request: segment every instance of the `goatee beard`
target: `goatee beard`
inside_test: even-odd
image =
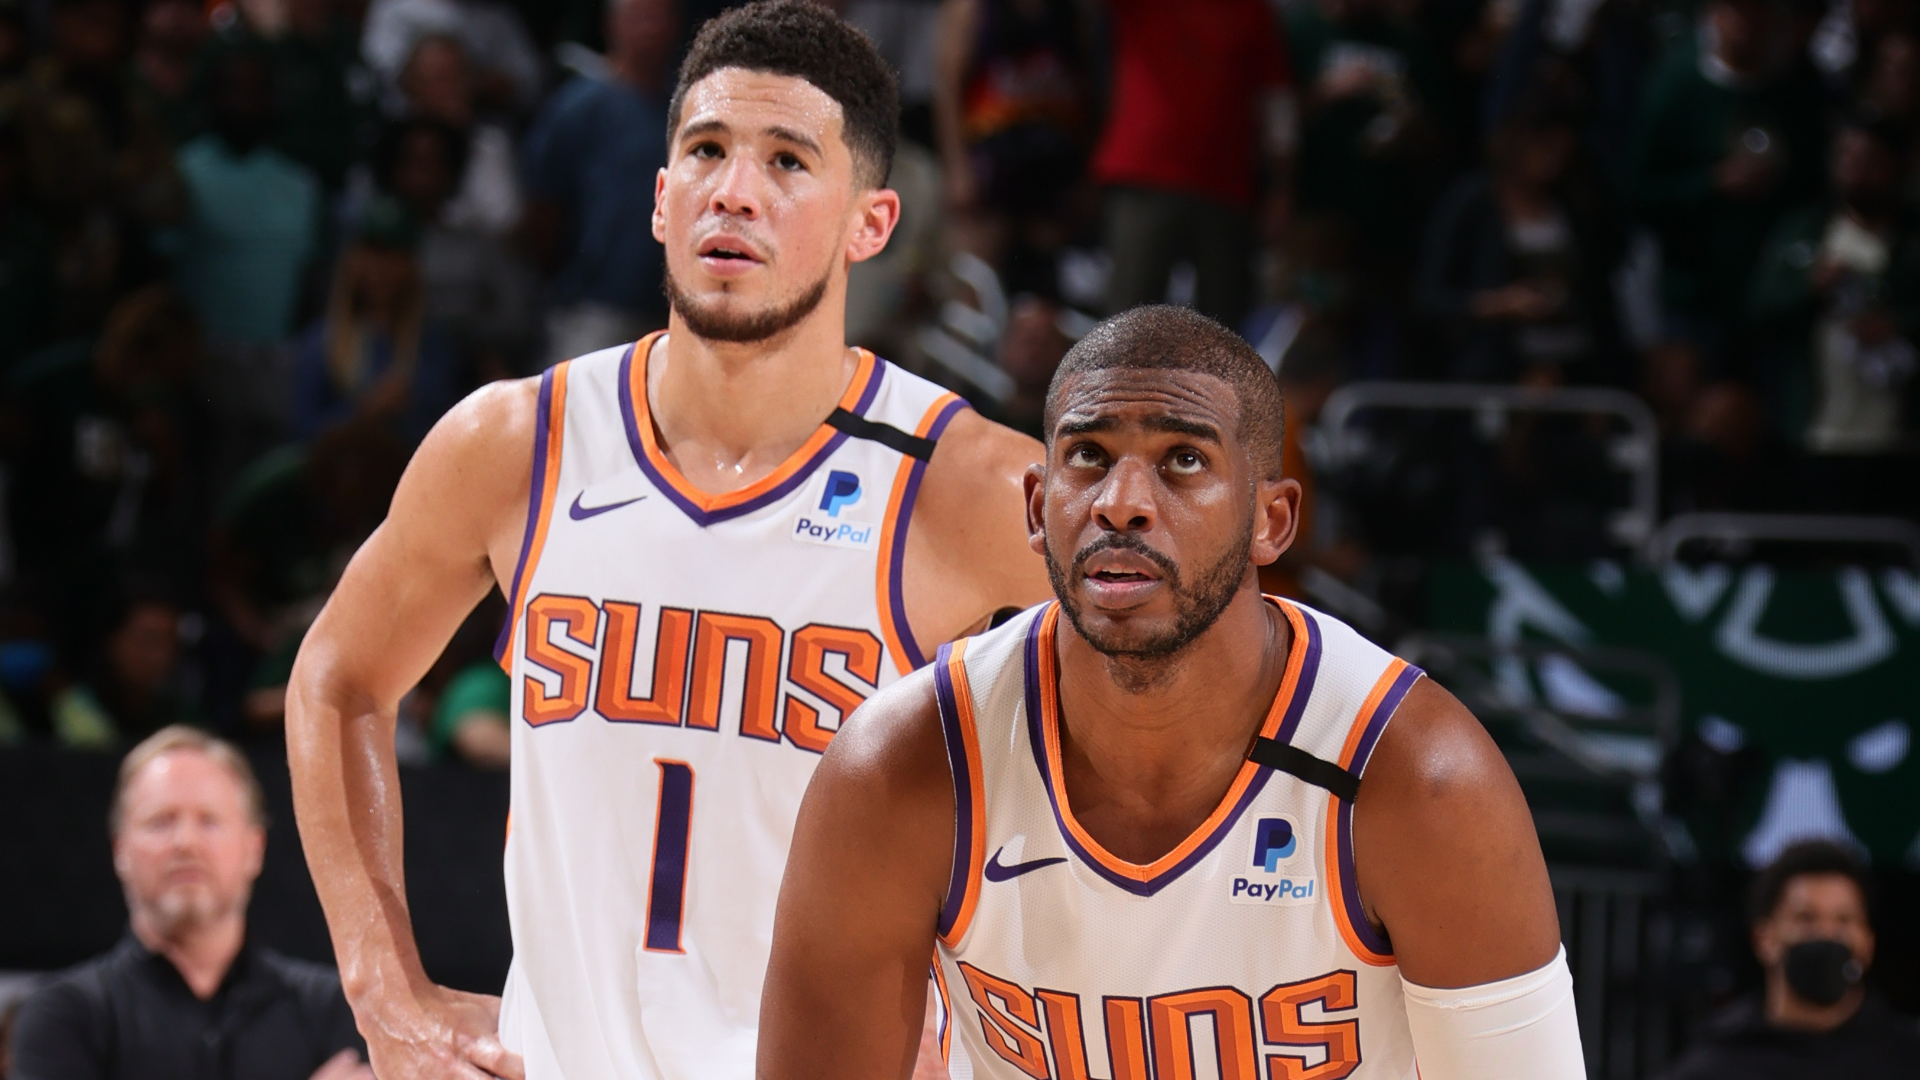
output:
[[[787,331],[813,313],[824,297],[831,275],[831,270],[806,290],[787,303],[748,313],[726,313],[705,305],[700,300],[681,290],[668,267],[663,274],[663,291],[671,309],[694,336],[704,340],[742,344],[763,342]]]
[[[1083,623],[1082,614],[1070,591],[1071,575],[1059,564],[1049,544],[1045,546],[1045,560],[1053,589],[1075,630],[1096,650],[1111,660],[1156,665],[1172,660],[1217,622],[1239,591],[1249,563],[1252,533],[1251,521],[1241,537],[1219,560],[1201,570],[1190,586],[1184,583],[1177,567],[1168,558],[1131,534],[1113,533],[1093,542],[1074,556],[1072,568],[1076,573],[1092,555],[1108,550],[1127,550],[1150,560],[1160,569],[1179,611],[1175,625],[1155,636],[1132,641],[1098,636]]]

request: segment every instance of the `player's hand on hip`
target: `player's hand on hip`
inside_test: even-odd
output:
[[[524,1080],[524,1065],[519,1055],[507,1051],[498,1038],[499,998],[430,986],[425,994],[410,995],[404,1004],[395,1008],[370,1007],[358,1019],[368,1047],[369,1060],[376,1076],[409,1080],[483,1080],[487,1077]]]

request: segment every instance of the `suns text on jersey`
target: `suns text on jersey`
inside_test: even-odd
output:
[[[850,684],[829,671],[829,657],[840,657],[846,674],[877,686],[884,650],[880,639],[865,629],[814,623],[790,631],[764,616],[668,607],[655,608],[655,646],[651,659],[638,656],[641,604],[617,600],[594,601],[580,596],[544,593],[531,598],[525,608],[524,656],[530,666],[519,687],[522,718],[532,727],[575,720],[590,708],[606,721],[719,730],[729,650],[745,653],[744,678],[733,691],[740,703],[739,735],[823,753],[839,723],[873,691]],[[792,690],[804,691],[838,714],[829,728],[821,710]],[[635,693],[635,672],[652,669],[646,695]]]
[[[1212,986],[1144,996],[1101,996],[1098,1017],[1085,1016],[1080,994],[1041,988],[1032,991],[962,961],[957,964],[973,1007],[958,1002],[955,1022],[976,1022],[989,1050],[1034,1080],[1088,1080],[1097,1073],[1090,1070],[1088,1027],[1097,1023],[1103,1030],[1109,1077],[1118,1080],[1196,1080],[1196,1059],[1210,1041],[1215,1061],[1211,1074],[1230,1080],[1342,1080],[1360,1065],[1359,1020],[1333,1014],[1357,1008],[1355,972],[1344,970],[1272,987],[1257,998],[1234,987]],[[1205,1019],[1212,1037],[1197,1030],[1195,1022]]]

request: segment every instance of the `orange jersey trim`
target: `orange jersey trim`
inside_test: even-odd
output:
[[[1392,954],[1379,951],[1369,946],[1354,927],[1349,910],[1349,893],[1358,905],[1357,883],[1346,881],[1342,873],[1341,844],[1348,829],[1329,826],[1324,830],[1325,862],[1329,884],[1328,902],[1342,939],[1357,958],[1372,966],[1392,966],[1396,961]],[[1409,665],[1395,656],[1373,686],[1350,726],[1338,763],[1343,768],[1352,769],[1362,740],[1386,697]],[[1329,796],[1326,820],[1330,826],[1339,821],[1343,813],[1351,814],[1351,806],[1344,807],[1337,796]]]
[[[552,367],[546,412],[538,418],[537,429],[544,428],[544,445],[536,444],[536,460],[545,463],[540,475],[532,477],[538,493],[529,508],[528,532],[512,584],[508,624],[498,659],[503,669],[511,675],[513,651],[523,616],[528,592],[546,540],[560,475],[569,369],[571,360]]]
[[[985,858],[985,794],[976,716],[964,661],[964,653],[968,640],[962,639],[946,647],[942,663],[944,679],[936,680],[950,688],[954,717],[949,731],[957,732],[961,746],[958,756],[950,746],[949,756],[963,757],[966,776],[955,776],[957,813],[964,807],[965,819],[957,822],[961,830],[956,832],[956,865],[964,851],[964,878],[957,910],[946,932],[938,935],[938,940],[949,948],[956,948],[965,935],[978,904]],[[964,793],[957,789],[963,781],[967,787]]]
[[[891,554],[895,549],[896,531],[908,528],[911,506],[902,514],[912,472],[927,465],[912,456],[903,455],[892,484],[880,540],[876,574],[876,591],[883,638],[900,675],[910,674],[914,668],[906,646],[902,627],[894,617],[892,601],[898,578],[904,576],[904,566],[896,569]],[[926,410],[912,434],[925,439],[948,406],[963,400],[950,392],[941,396]]]
[[[682,498],[705,514],[725,510],[751,501],[770,492],[809,466],[839,431],[824,423],[771,473],[745,487],[717,495],[704,492],[690,483],[660,449],[651,416],[647,388],[647,372],[651,351],[665,331],[656,331],[635,344],[635,362],[629,365],[630,391],[634,423],[643,452],[657,474]],[[870,382],[876,375],[877,357],[868,350],[858,348],[859,364],[837,406],[854,412]]]
[[[1057,631],[1060,606],[1053,603],[1044,614],[1039,652],[1041,723],[1050,782],[1059,817],[1081,848],[1114,874],[1145,883],[1175,868],[1220,829],[1237,807],[1241,797],[1262,767],[1250,761],[1244,762],[1229,789],[1212,813],[1178,845],[1149,865],[1135,864],[1112,855],[1082,828],[1072,810],[1065,788],[1059,729]],[[1278,730],[1296,690],[1306,654],[1308,635],[1303,616],[1292,604],[1268,597],[1285,614],[1293,631],[1284,678],[1260,730],[1262,736],[1271,738]]]

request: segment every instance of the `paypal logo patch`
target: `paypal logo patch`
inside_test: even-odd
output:
[[[1268,873],[1276,872],[1278,861],[1291,857],[1298,848],[1292,823],[1284,817],[1261,818],[1257,823],[1252,863],[1260,866]]]
[[[830,517],[838,517],[842,508],[858,503],[862,492],[860,480],[856,474],[847,471],[833,470],[829,476],[818,508]]]
[[[1282,865],[1303,852],[1303,842],[1292,819],[1283,815],[1258,818],[1253,824],[1251,860],[1245,876],[1231,877],[1229,899],[1232,903],[1268,906],[1290,906],[1313,904],[1318,898],[1316,870],[1311,860],[1304,860],[1304,865],[1283,869]]]

